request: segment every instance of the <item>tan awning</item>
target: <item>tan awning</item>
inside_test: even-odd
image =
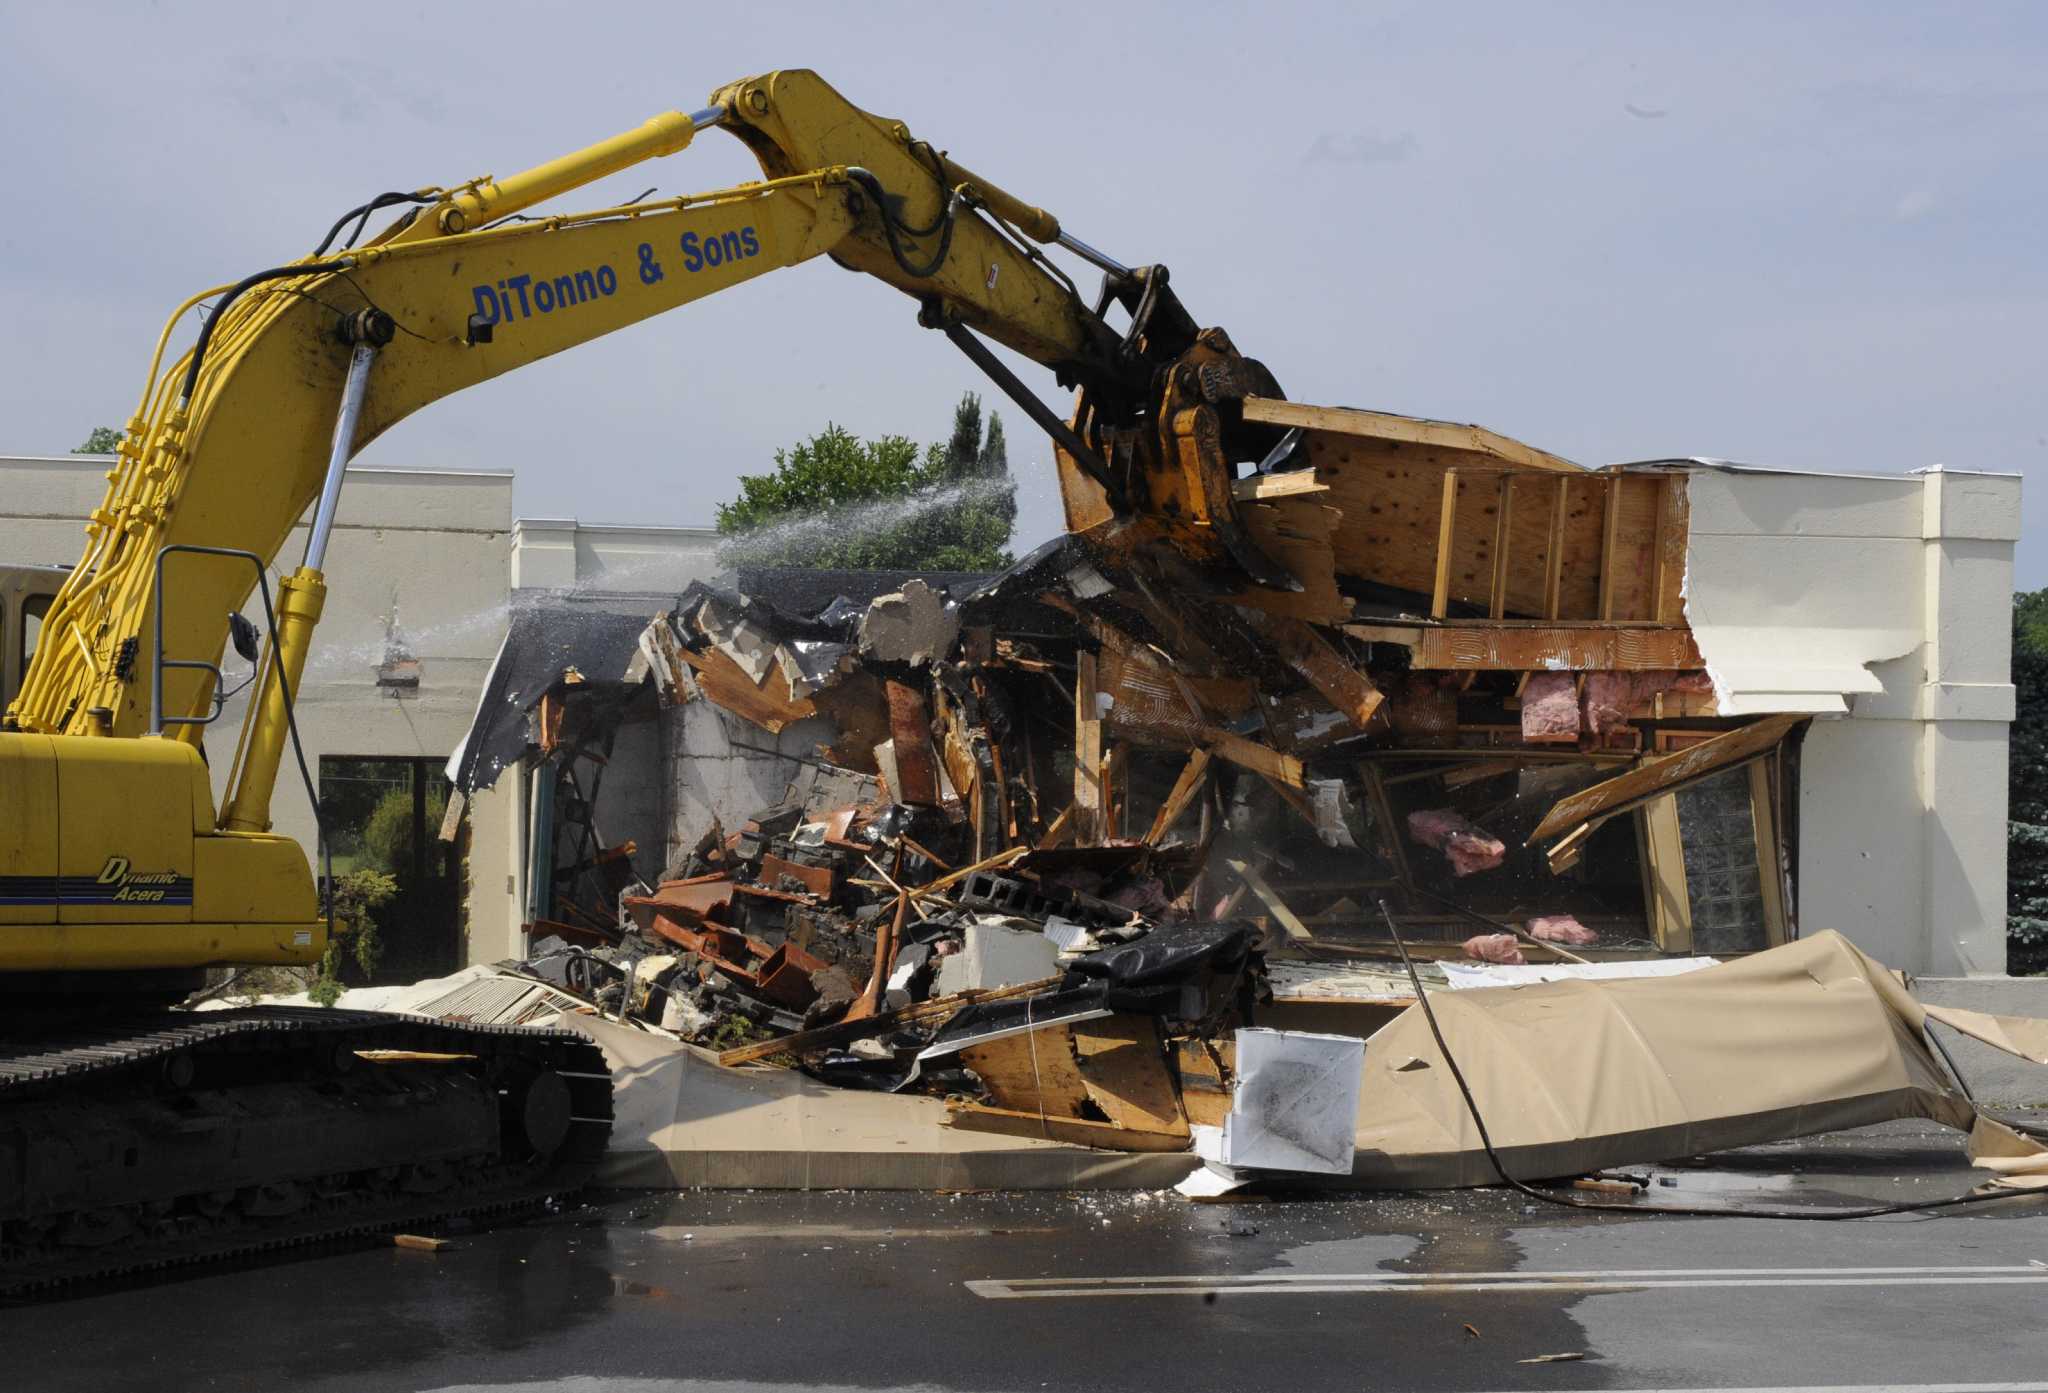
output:
[[[1799,714],[1774,715],[1640,765],[1625,773],[1569,795],[1554,805],[1528,838],[1529,843],[1559,838],[1548,854],[1553,872],[1569,864],[1588,834],[1609,819],[1773,751],[1807,716]]]

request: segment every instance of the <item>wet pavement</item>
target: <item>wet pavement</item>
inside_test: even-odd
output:
[[[1169,1194],[616,1193],[519,1226],[463,1235],[439,1253],[379,1248],[222,1271],[0,1310],[8,1387],[26,1390],[512,1388],[575,1391],[615,1388],[1071,1390],[1748,1388],[2021,1386],[2048,1370],[2048,1200],[2028,1198],[1931,1216],[1836,1223],[1571,1212],[1491,1191],[1195,1206]],[[1812,1205],[1950,1196],[1975,1183],[1953,1134],[1918,1125],[1748,1150],[1708,1166],[1655,1167],[1643,1204]]]

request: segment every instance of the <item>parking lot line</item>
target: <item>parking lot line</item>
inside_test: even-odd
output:
[[[1069,1299],[1150,1295],[1271,1294],[1347,1293],[1390,1294],[1532,1290],[1574,1292],[1679,1288],[1996,1285],[2048,1283],[2048,1266],[2030,1264],[2003,1266],[1958,1266],[1714,1269],[1624,1269],[1573,1271],[1301,1273],[1203,1274],[1097,1277],[1084,1276],[969,1280],[968,1289],[984,1299]]]

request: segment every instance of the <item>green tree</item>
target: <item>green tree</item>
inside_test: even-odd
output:
[[[413,798],[410,784],[403,784],[388,790],[378,801],[362,825],[360,852],[362,866],[386,871],[407,880],[411,879],[413,848]],[[445,813],[448,795],[445,781],[434,779],[427,788],[425,813],[426,835],[431,838],[435,836]]]
[[[72,454],[80,455],[113,453],[122,437],[121,430],[106,426],[95,426],[84,441],[72,450]]]
[[[999,415],[990,414],[985,433],[979,396],[970,392],[956,405],[952,432],[945,444],[928,449],[923,469],[930,488],[943,492],[944,499],[915,519],[915,540],[928,558],[916,564],[935,570],[978,570],[1006,568],[1013,559],[1007,548],[1016,517],[1015,487],[1008,470],[1006,443]]]
[[[341,979],[344,963],[352,961],[365,980],[374,973],[381,951],[377,913],[396,896],[399,887],[396,877],[366,868],[338,876],[334,883],[334,928],[308,991],[309,998],[320,1006],[333,1006],[344,988]]]
[[[2009,971],[2016,974],[2048,971],[2048,590],[2016,594],[2013,607],[2012,670],[2017,709],[2010,733],[2009,780],[2008,924]]]
[[[739,497],[717,509],[717,528],[729,539],[724,554],[728,564],[782,565],[834,569],[991,570],[1007,566],[1016,506],[1000,419],[991,415],[985,431],[979,399],[969,392],[955,410],[951,436],[921,452],[909,438],[889,434],[868,442],[834,424],[776,455],[772,473],[742,476]]]

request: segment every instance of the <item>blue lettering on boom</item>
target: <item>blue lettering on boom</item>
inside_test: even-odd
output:
[[[575,307],[617,293],[617,273],[607,264],[537,280],[527,273],[472,287],[474,313],[489,325]]]
[[[683,267],[686,272],[694,273],[706,268],[757,256],[762,248],[756,229],[750,225],[734,231],[703,236],[694,231],[682,233],[679,244],[683,257]]]

